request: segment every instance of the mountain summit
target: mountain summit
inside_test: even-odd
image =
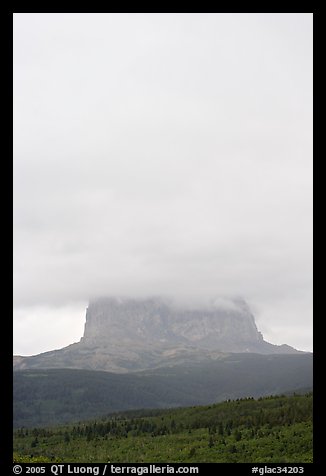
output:
[[[273,354],[298,353],[295,349],[286,345],[277,346],[265,341],[256,326],[254,317],[244,299],[217,299],[208,305],[186,306],[161,297],[141,299],[109,297],[92,300],[87,309],[84,335],[79,342],[59,350],[52,351],[29,357],[14,356],[14,369],[37,368],[74,368],[111,371],[121,373],[202,361],[219,359],[226,353],[250,353]]]

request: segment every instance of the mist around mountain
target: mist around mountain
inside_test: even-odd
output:
[[[161,298],[138,299],[124,298],[104,298],[91,301],[87,309],[84,334],[80,341],[64,348],[30,357],[14,357],[14,441],[14,462],[108,461],[158,461],[246,462],[250,461],[291,462],[312,461],[312,440],[311,395],[273,398],[258,402],[252,399],[275,395],[311,392],[313,384],[313,357],[311,353],[300,352],[287,345],[277,346],[265,341],[257,328],[253,314],[244,299],[216,300],[208,304],[184,304]],[[98,418],[95,422],[84,421],[91,418]]]
[[[84,334],[80,341],[61,349],[29,357],[14,356],[14,370],[45,368],[62,368],[98,370],[120,373],[133,372],[164,367],[218,360],[226,353],[291,354],[299,351],[287,345],[274,345],[264,340],[262,334],[258,331],[253,314],[245,301],[239,298],[229,299],[215,299],[208,303],[181,303],[171,299],[156,297],[141,299],[121,297],[108,297],[92,300],[87,308]]]

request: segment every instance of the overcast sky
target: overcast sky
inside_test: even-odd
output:
[[[126,295],[135,296],[166,294],[186,300],[192,298],[203,300],[218,296],[243,296],[251,306],[265,339],[277,344],[286,343],[304,350],[312,350],[312,14],[14,14],[14,354],[29,355],[64,346],[79,340],[82,335],[88,298],[99,295]]]

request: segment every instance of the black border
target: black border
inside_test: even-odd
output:
[[[4,97],[8,103],[4,122],[6,127],[3,143],[5,146],[5,152],[2,158],[3,170],[1,191],[2,195],[2,237],[5,238],[2,242],[2,261],[4,265],[3,276],[4,278],[3,283],[8,283],[8,291],[3,293],[2,300],[3,305],[2,314],[2,323],[3,329],[0,350],[1,348],[1,358],[2,370],[1,374],[2,390],[0,421],[0,446],[2,455],[0,457],[0,465],[5,463],[7,468],[12,465],[12,453],[13,443],[12,438],[13,432],[12,428],[13,410],[12,406],[13,394],[12,358],[13,344],[13,332],[12,307],[13,297],[12,299],[13,265],[12,261],[13,253],[13,137],[13,109],[12,105],[13,95],[13,44],[12,40],[13,32],[12,12],[6,12],[6,19],[2,33],[3,37],[2,40],[4,55],[7,65]]]
[[[314,235],[313,239],[314,265],[316,265],[315,258],[315,253],[317,241],[316,224],[316,215],[317,191],[321,177],[318,171],[318,165],[321,161],[319,144],[320,136],[320,116],[321,76],[321,66],[320,68],[321,57],[320,53],[321,47],[321,18],[319,9],[314,9],[313,12],[313,181],[314,185],[313,194],[313,201],[314,205],[313,216],[313,221]],[[314,466],[320,465],[321,470],[323,450],[321,438],[322,432],[322,425],[319,411],[323,408],[321,382],[320,376],[321,372],[321,347],[319,343],[322,337],[322,328],[320,324],[321,317],[316,315],[313,320],[313,343],[314,347],[313,362],[313,395],[314,407],[313,420]],[[316,266],[314,266],[313,274],[314,280],[313,297],[314,309],[316,312],[316,297],[322,294],[320,281],[317,276]]]

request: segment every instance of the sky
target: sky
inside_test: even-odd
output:
[[[312,351],[312,20],[312,13],[264,14],[94,14],[14,13],[13,185],[14,239],[13,273],[14,303],[14,355],[31,355],[65,346],[80,339],[83,333],[86,307],[90,299],[97,296],[132,296],[170,295],[185,301],[206,302],[209,298],[240,296],[246,299],[266,340],[276,344],[286,343],[302,350]]]

